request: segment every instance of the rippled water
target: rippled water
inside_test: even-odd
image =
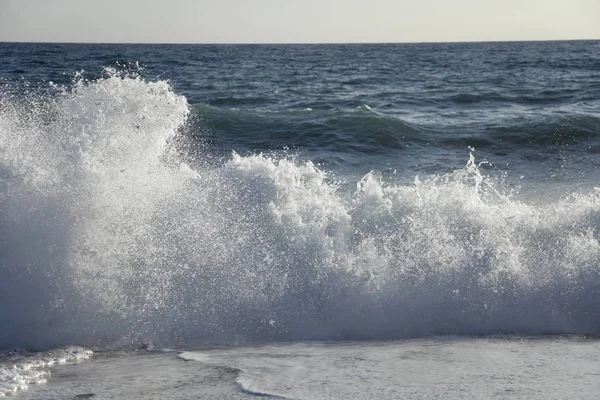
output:
[[[213,152],[219,149],[224,156],[232,149],[239,151],[296,150],[313,160],[344,169],[349,167],[363,174],[374,168],[381,170],[401,169],[411,176],[416,172],[437,173],[464,166],[466,146],[473,146],[498,169],[555,182],[569,181],[573,175],[580,179],[591,179],[592,173],[581,172],[596,166],[600,74],[599,42],[584,42],[345,45],[219,45],[3,45],[3,77],[10,82],[21,79],[31,83],[37,90],[51,80],[60,84],[69,84],[74,72],[82,70],[90,78],[101,76],[103,66],[138,71],[151,80],[169,78],[176,92],[186,96],[201,120],[195,133],[214,143]]]
[[[576,42],[382,45],[285,45],[237,46],[0,44],[0,251],[0,340],[0,349],[21,348],[44,350],[76,344],[101,351],[144,347],[185,349],[216,343],[223,346],[314,340],[382,340],[438,336],[599,334],[600,193],[597,186],[600,121],[600,41]],[[7,372],[0,382],[9,391],[23,387]]]

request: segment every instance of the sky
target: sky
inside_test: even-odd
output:
[[[600,0],[99,0],[0,0],[0,41],[163,43],[343,43],[493,41],[536,40],[600,39]]]

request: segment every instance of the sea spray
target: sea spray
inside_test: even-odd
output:
[[[242,156],[235,153],[226,161],[182,163],[182,149],[192,147],[188,122],[190,105],[164,81],[149,82],[139,77],[110,73],[94,81],[77,80],[72,87],[53,95],[21,101],[3,97],[0,109],[0,210],[1,214],[0,301],[0,348],[19,346],[49,347],[65,344],[138,344],[150,341],[168,345],[189,345],[210,342],[321,339],[377,339],[449,334],[466,335],[502,333],[600,333],[598,305],[600,193],[576,193],[554,202],[529,204],[506,192],[502,183],[484,175],[471,154],[466,167],[444,175],[418,177],[413,184],[400,185],[385,181],[376,171],[365,175],[349,192],[347,177],[330,174],[309,161],[261,154]],[[211,157],[208,149],[195,157]]]
[[[174,168],[164,166],[168,141],[187,118],[188,108],[185,99],[174,94],[166,82],[146,83],[138,77],[126,78],[109,74],[94,82],[88,82],[79,77],[71,89],[60,92],[54,97],[30,96],[23,101],[3,100],[1,120],[4,139],[2,149],[2,182],[3,242],[2,261],[4,280],[3,303],[13,306],[1,308],[7,315],[6,320],[14,322],[0,330],[2,346],[23,343],[37,346],[55,340],[69,340],[69,335],[85,338],[89,327],[90,337],[113,335],[109,324],[105,333],[99,334],[96,329],[103,326],[101,316],[120,313],[118,303],[123,304],[122,293],[114,290],[113,275],[131,272],[121,262],[130,244],[128,230],[143,229],[144,215],[152,211],[151,202],[169,189],[169,183],[175,184],[168,175]],[[95,304],[100,298],[103,303],[99,309]]]

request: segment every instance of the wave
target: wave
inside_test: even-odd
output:
[[[194,108],[203,125],[203,138],[212,142],[215,146],[227,151],[234,149],[246,151],[280,150],[284,148],[291,148],[309,152],[325,151],[338,154],[362,157],[379,155],[395,157],[401,152],[412,152],[416,149],[423,149],[432,144],[462,150],[469,145],[483,151],[499,151],[520,154],[531,149],[540,149],[544,151],[558,151],[574,146],[584,152],[597,153],[600,143],[600,117],[594,114],[538,114],[529,116],[501,117],[482,123],[465,120],[454,126],[430,124],[421,124],[377,112],[367,106],[361,106],[356,109],[313,110],[308,114],[304,109],[296,111],[264,112],[244,109],[225,109],[198,103]]]
[[[209,131],[205,137],[219,145],[231,149],[280,149],[284,147],[292,147],[304,150],[323,150],[355,154],[378,154],[395,152],[411,145],[424,144],[431,139],[426,131],[418,126],[394,117],[378,114],[365,104],[354,110],[311,110],[308,114],[305,107],[296,111],[274,112],[260,112],[242,109],[225,109],[198,103],[194,108],[205,127]]]
[[[67,347],[67,348],[37,353],[33,354],[14,350],[4,354],[0,354],[0,397],[4,397],[22,390],[27,390],[29,385],[46,383],[50,374],[48,368],[56,364],[75,363],[88,359],[92,356],[93,352],[85,349],[74,347]]]
[[[600,117],[596,115],[584,114],[576,114],[567,116],[549,116],[541,118],[537,118],[517,123],[511,123],[501,126],[494,126],[491,128],[496,133],[491,133],[498,142],[516,145],[527,145],[545,148],[552,147],[561,147],[579,143],[594,144],[596,148],[600,137]]]
[[[465,168],[444,175],[416,178],[411,185],[392,185],[373,172],[354,183],[334,178],[311,162],[265,155],[233,156],[220,163],[187,162],[183,144],[198,132],[189,132],[190,105],[164,81],[150,82],[134,76],[109,74],[94,81],[79,80],[54,96],[0,99],[0,305],[0,348],[23,347],[48,348],[67,344],[103,346],[117,346],[152,342],[168,346],[247,341],[323,339],[376,339],[441,335],[469,335],[503,333],[600,333],[600,312],[597,305],[600,294],[600,191],[573,194],[543,205],[520,202],[499,182],[483,174],[472,155]]]

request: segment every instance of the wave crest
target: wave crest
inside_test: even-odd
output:
[[[137,77],[111,75],[92,82],[81,81],[52,99],[31,99],[26,103],[3,100],[0,115],[3,137],[0,162],[1,214],[0,302],[0,319],[18,321],[0,327],[0,347],[156,341],[166,345],[199,343],[210,341],[325,339],[375,339],[446,334],[525,333],[600,333],[598,315],[600,192],[573,195],[546,205],[527,204],[504,192],[502,184],[482,174],[472,155],[465,168],[446,175],[418,178],[410,185],[390,185],[374,172],[363,177],[351,192],[344,189],[349,182],[334,178],[311,162],[257,155],[243,157],[235,153],[226,163],[193,168],[182,162],[176,144],[184,140],[189,108],[185,98],[174,93],[166,82],[147,82]]]

